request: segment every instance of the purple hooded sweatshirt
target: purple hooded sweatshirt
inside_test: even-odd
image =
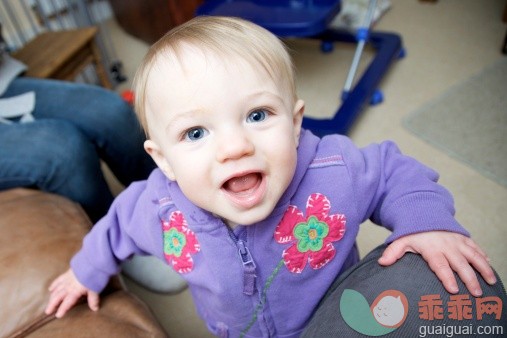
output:
[[[118,196],[107,215],[97,223],[85,239],[82,248],[72,259],[71,267],[80,282],[90,289],[99,292],[104,288],[110,277],[119,272],[119,263],[134,254],[154,255],[167,262],[187,280],[198,311],[212,333],[221,337],[296,337],[300,335],[324,294],[339,274],[359,260],[355,242],[360,224],[368,219],[392,231],[387,242],[412,233],[436,230],[444,230],[469,235],[455,220],[452,196],[441,186],[437,184],[438,174],[408,156],[403,156],[393,142],[375,144],[359,149],[345,136],[335,135],[319,138],[303,130],[298,150],[298,163],[293,180],[269,217],[259,223],[230,230],[221,219],[194,205],[183,194],[176,182],[169,181],[158,168],[144,181],[134,183]]]

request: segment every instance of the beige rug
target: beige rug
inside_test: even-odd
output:
[[[404,121],[404,126],[416,135],[455,158],[467,164],[485,176],[507,187],[507,57],[498,62],[453,88],[420,109],[410,114]]]

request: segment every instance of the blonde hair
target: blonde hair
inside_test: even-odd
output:
[[[255,67],[261,66],[272,79],[283,86],[294,103],[297,99],[294,70],[292,61],[288,51],[283,43],[274,35],[265,29],[246,20],[231,17],[205,16],[200,16],[172,29],[151,47],[141,63],[135,75],[133,83],[135,110],[142,127],[148,134],[148,128],[146,114],[146,94],[148,78],[160,55],[164,55],[164,61],[171,57],[180,60],[182,53],[182,44],[188,44],[219,56],[230,56],[239,57]]]

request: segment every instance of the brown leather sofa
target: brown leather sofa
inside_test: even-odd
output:
[[[80,206],[63,197],[28,189],[15,189],[0,192],[0,337],[49,337],[53,338],[64,337],[166,337],[165,333],[145,304],[121,287],[120,283],[114,278],[102,296],[100,310],[96,312],[90,311],[84,301],[75,307],[61,320],[44,314],[44,309],[48,300],[48,286],[54,278],[67,269],[71,256],[80,248],[82,239],[92,225]]]

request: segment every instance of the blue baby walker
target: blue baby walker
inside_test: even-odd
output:
[[[314,119],[306,116],[303,121],[303,126],[320,136],[333,133],[347,134],[354,121],[359,115],[365,104],[377,104],[383,100],[382,93],[376,88],[393,61],[404,54],[401,38],[398,34],[383,32],[373,32],[369,29],[373,19],[373,14],[376,7],[376,0],[370,0],[369,6],[364,25],[354,34],[348,31],[331,28],[330,23],[341,10],[341,0],[206,0],[197,10],[197,15],[233,16],[247,19],[267,29],[279,37],[295,37],[321,40],[321,51],[326,52],[332,51],[335,42],[357,43],[355,54],[341,95],[342,101],[333,117],[329,119]],[[376,51],[375,57],[353,87],[354,79],[365,43],[370,43]]]

